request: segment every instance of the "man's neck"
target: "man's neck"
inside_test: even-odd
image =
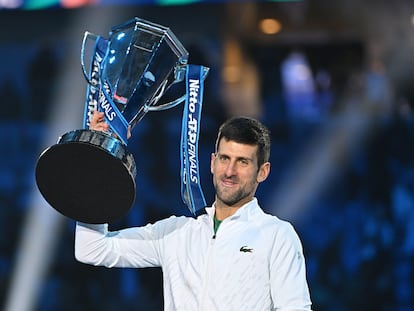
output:
[[[252,197],[252,199],[245,202],[240,202],[242,203],[233,206],[229,206],[220,201],[216,200],[215,205],[215,214],[217,219],[221,221],[231,216],[236,213],[239,209],[247,203],[254,199]]]

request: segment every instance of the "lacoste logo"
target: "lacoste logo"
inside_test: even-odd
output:
[[[253,252],[253,249],[248,247],[249,246],[243,246],[240,248],[240,252],[250,253]]]

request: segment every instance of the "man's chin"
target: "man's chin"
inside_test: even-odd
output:
[[[222,196],[218,196],[218,199],[223,202],[226,206],[231,207],[239,205],[237,204],[244,198],[242,198],[238,196],[228,196],[220,195]]]

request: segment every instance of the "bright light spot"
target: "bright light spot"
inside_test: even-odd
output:
[[[118,40],[120,40],[125,37],[125,33],[123,32],[121,33],[119,33],[116,38]]]
[[[296,64],[292,69],[294,70],[294,74],[295,74],[298,80],[305,80],[309,79],[311,74],[309,69],[306,65],[302,64]]]
[[[314,88],[314,84],[311,70],[304,55],[301,53],[295,52],[290,54],[287,59],[283,62],[282,67],[282,75],[284,83],[285,88],[291,92],[295,93],[298,92],[313,92]]]
[[[20,8],[18,7],[22,6],[22,1],[20,0],[0,0],[0,8],[4,8],[9,9]]]
[[[265,18],[267,19],[262,19],[259,24],[259,27],[260,29],[263,33],[271,35],[280,32],[280,31],[282,27],[281,23],[277,20],[273,18]]]
[[[111,64],[115,61],[116,57],[114,56],[113,56],[109,58],[109,63]]]
[[[60,3],[60,5],[64,8],[76,8],[93,4],[97,3],[97,1],[95,0],[61,0]]]

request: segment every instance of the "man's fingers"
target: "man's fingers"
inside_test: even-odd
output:
[[[127,138],[128,140],[131,136],[131,125],[129,125],[127,131]]]
[[[98,131],[102,131],[107,132],[109,131],[109,124],[105,121],[105,117],[104,112],[94,111],[90,122],[90,129]],[[128,140],[131,136],[131,127],[129,124],[127,132],[127,138]]]
[[[104,114],[105,113],[101,112],[95,110],[93,113],[92,117],[91,122],[96,122],[96,123],[104,121]]]
[[[96,125],[96,127],[95,125],[93,129],[99,131],[108,131],[109,126],[108,125],[107,123],[100,123]]]
[[[96,130],[99,131],[107,131],[109,127],[109,126],[105,121],[103,112],[95,111],[94,110],[90,123],[90,129]]]

